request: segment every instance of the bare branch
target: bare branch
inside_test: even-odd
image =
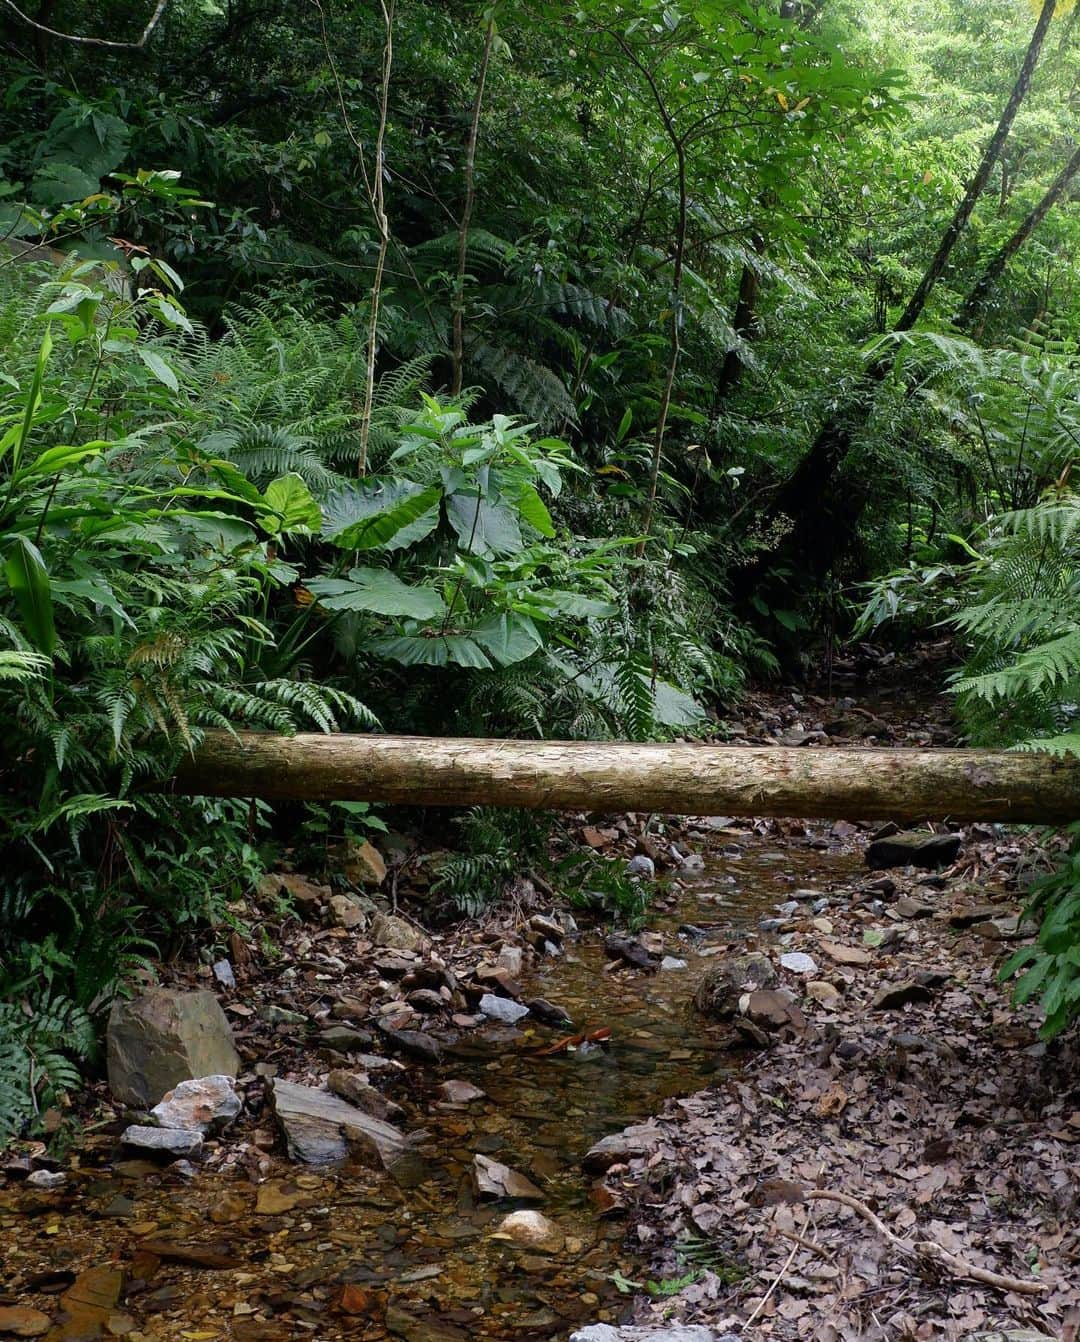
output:
[[[129,42],[64,33],[37,22],[25,13],[11,0],[1,0],[23,22],[38,32],[61,40],[80,45],[98,47],[114,50],[129,50],[140,51],[144,49],[163,16],[170,0],[159,0],[151,17],[137,41]]]

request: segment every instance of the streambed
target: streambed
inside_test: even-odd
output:
[[[541,995],[567,1009],[575,1032],[610,1029],[610,1045],[538,1057],[559,1031],[491,1025],[456,1039],[438,1068],[410,1067],[387,1093],[408,1108],[408,1126],[425,1128],[423,1178],[410,1188],[361,1166],[320,1173],[274,1161],[270,1194],[256,1190],[251,1176],[266,1159],[256,1136],[230,1168],[198,1173],[189,1183],[140,1161],[117,1161],[113,1142],[91,1143],[66,1190],[51,1195],[10,1187],[0,1196],[0,1231],[9,1246],[5,1278],[30,1284],[25,1303],[57,1312],[57,1296],[78,1272],[109,1262],[126,1268],[125,1292],[105,1330],[138,1341],[355,1336],[449,1342],[453,1339],[562,1339],[580,1322],[618,1319],[623,1306],[611,1274],[640,1275],[641,1266],[623,1246],[625,1227],[581,1169],[581,1156],[600,1137],[651,1116],[670,1096],[689,1094],[722,1079],[740,1065],[727,1032],[712,1027],[689,1007],[694,985],[716,951],[751,934],[795,886],[826,887],[850,873],[856,859],[839,853],[777,846],[777,839],[731,830],[732,851],[710,858],[705,870],[688,880],[676,903],[651,922],[670,954],[688,965],[650,975],[609,969],[599,935],[588,933],[525,975],[525,996]],[[509,1205],[477,1203],[470,1173],[477,1152],[501,1161],[538,1182],[546,1197],[540,1208],[566,1236],[559,1252],[546,1254],[494,1237]],[[150,1261],[138,1248],[148,1237],[217,1246],[227,1267]],[[472,1082],[485,1097],[462,1106],[442,1101],[437,1085],[449,1079]],[[70,1327],[49,1334],[72,1342],[86,1333]],[[705,935],[680,931],[689,923]]]

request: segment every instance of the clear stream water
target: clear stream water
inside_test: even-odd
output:
[[[724,1031],[709,1026],[689,1005],[695,985],[717,947],[756,932],[759,921],[796,886],[826,887],[849,874],[855,858],[731,830],[742,853],[713,857],[650,927],[664,934],[666,953],[686,960],[689,968],[656,973],[606,972],[601,936],[588,934],[525,975],[525,996],[543,996],[567,1009],[576,1032],[609,1027],[611,1046],[547,1057],[535,1056],[558,1030],[493,1025],[462,1036],[438,1069],[411,1067],[390,1095],[407,1106],[410,1126],[427,1129],[424,1179],[411,1189],[362,1167],[316,1173],[284,1166],[274,1176],[298,1186],[308,1203],[272,1216],[254,1214],[255,1187],[240,1171],[207,1172],[186,1185],[109,1166],[88,1173],[73,1198],[40,1199],[29,1218],[17,1192],[0,1194],[0,1236],[19,1235],[19,1267],[79,1270],[112,1257],[128,1262],[141,1236],[156,1234],[192,1242],[228,1242],[236,1249],[237,1267],[216,1270],[167,1264],[117,1308],[136,1321],[136,1336],[186,1340],[356,1337],[431,1342],[462,1338],[551,1342],[587,1321],[617,1320],[623,1303],[609,1277],[617,1268],[636,1278],[642,1266],[623,1245],[624,1222],[607,1217],[579,1161],[598,1138],[653,1115],[669,1097],[692,1093],[728,1075],[739,1065]],[[547,1255],[492,1237],[509,1206],[476,1203],[469,1174],[478,1151],[529,1175],[546,1193],[540,1208],[567,1236],[563,1250]],[[435,1087],[449,1078],[472,1081],[487,1097],[460,1108],[442,1103]],[[703,939],[678,933],[686,923],[708,929]]]

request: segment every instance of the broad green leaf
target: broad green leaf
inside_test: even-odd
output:
[[[540,534],[548,538],[554,537],[555,529],[549,511],[538,493],[532,486],[526,485],[515,498],[514,502],[521,517]]]
[[[51,333],[46,329],[39,351],[33,376],[21,420],[0,439],[0,461],[10,449],[12,453],[11,469],[13,474],[18,470],[19,463],[42,400],[42,387],[45,369],[52,349]]]
[[[484,555],[489,553],[504,554],[518,553],[523,547],[517,515],[512,507],[502,502],[495,502],[475,492],[458,492],[445,499],[448,519],[459,537],[464,550]]]
[[[265,491],[265,502],[277,516],[273,521],[278,524],[273,529],[288,532],[301,528],[318,533],[322,524],[322,513],[304,480],[297,473],[291,473],[272,481]],[[263,525],[269,530],[270,519],[263,519]]]
[[[438,486],[423,487],[411,481],[370,479],[338,490],[330,494],[323,502],[323,536],[340,549],[351,550],[383,549],[392,550],[407,548],[430,534],[438,526],[441,491]]]
[[[492,664],[482,649],[472,638],[462,635],[442,635],[433,637],[413,636],[374,639],[366,646],[378,655],[405,665],[419,665],[442,666],[452,663],[471,669],[492,669]]]
[[[507,613],[492,617],[471,631],[471,638],[483,647],[496,663],[502,666],[508,666],[526,659],[542,646],[542,639],[531,619],[519,613]]]
[[[179,384],[176,374],[166,361],[155,351],[144,347],[139,347],[137,351],[142,361],[155,377],[174,392],[178,392]]]
[[[579,619],[608,619],[618,615],[618,608],[615,603],[585,596],[575,592],[558,589],[546,589],[532,594],[530,600],[536,605],[547,608],[551,616],[560,614]]]
[[[388,570],[359,567],[350,571],[347,579],[316,578],[305,584],[319,600],[320,604],[330,610],[351,610],[419,620],[439,620],[445,616],[446,607],[439,593],[432,588],[408,585]]]
[[[14,546],[5,563],[5,575],[18,607],[27,636],[39,651],[51,656],[55,648],[56,641],[52,598],[49,576],[42,556],[36,545],[25,536],[15,536]]]

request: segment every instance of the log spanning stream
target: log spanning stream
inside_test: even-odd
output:
[[[302,800],[352,799],[408,805],[492,806],[649,812],[662,814],[884,819],[1070,823],[1080,815],[1080,759],[984,750],[746,748],[709,745],[490,740],[348,734],[283,737],[268,733],[209,732],[197,753],[183,763],[169,786],[180,793]]]
[[[40,1266],[85,1269],[113,1253],[128,1262],[142,1235],[158,1234],[187,1242],[227,1241],[236,1249],[236,1271],[168,1265],[124,1308],[164,1342],[186,1339],[393,1337],[413,1342],[555,1342],[586,1322],[617,1320],[625,1303],[610,1279],[617,1270],[639,1280],[645,1269],[624,1247],[625,1223],[605,1215],[581,1166],[582,1155],[598,1138],[655,1114],[668,1097],[693,1093],[736,1069],[726,1033],[711,1026],[688,1006],[695,984],[718,947],[746,934],[797,886],[825,885],[851,876],[856,857],[780,847],[777,842],[732,830],[733,851],[714,857],[651,926],[665,934],[666,950],[688,964],[652,975],[606,973],[601,936],[588,933],[526,975],[525,995],[542,995],[568,1010],[577,1031],[610,1028],[611,1046],[544,1058],[535,1055],[560,1032],[490,1024],[451,1042],[440,1067],[410,1066],[386,1092],[410,1111],[407,1126],[427,1129],[423,1178],[403,1188],[385,1174],[359,1167],[325,1172],[276,1162],[271,1178],[301,1194],[299,1204],[277,1215],[258,1214],[245,1163],[200,1173],[189,1185],[165,1174],[149,1178],[106,1146],[60,1214],[19,1216],[15,1194],[0,1200],[0,1235],[35,1254]],[[495,1238],[498,1224],[515,1204],[478,1204],[469,1177],[475,1153],[488,1155],[531,1177],[545,1192],[540,1209],[566,1236],[558,1252],[544,1253]],[[485,1097],[462,1107],[441,1103],[437,1085],[447,1079],[470,1081]],[[685,923],[704,929],[704,937],[678,932]],[[354,1314],[340,1312],[346,1286]],[[230,1202],[240,1215],[220,1218]]]

